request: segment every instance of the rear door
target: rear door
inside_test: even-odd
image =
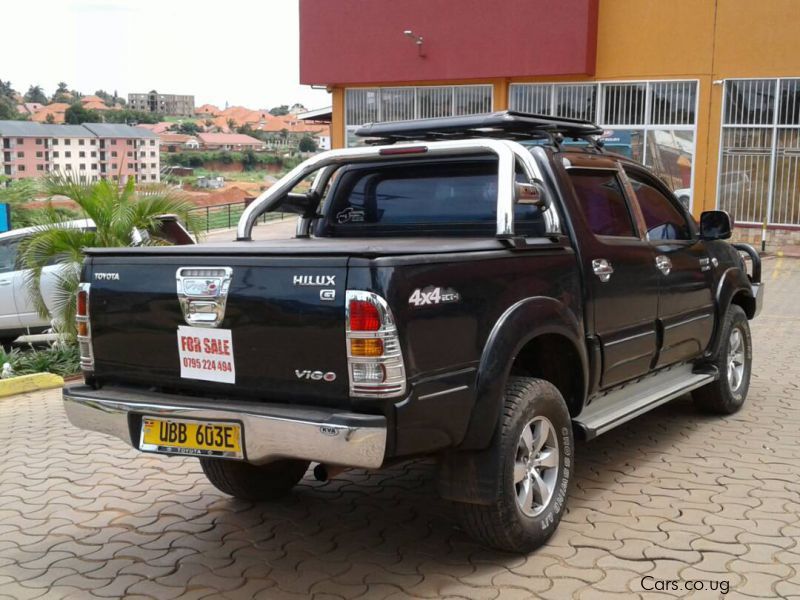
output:
[[[645,170],[631,166],[625,168],[647,228],[647,239],[654,252],[656,264],[659,271],[660,293],[658,318],[662,333],[662,343],[656,367],[664,366],[699,356],[709,343],[714,323],[714,306],[712,272],[713,267],[704,242],[700,240],[688,215],[661,182]]]
[[[579,241],[595,331],[602,348],[602,368],[601,387],[608,387],[647,373],[656,355],[658,342],[656,324],[658,301],[658,272],[655,267],[653,247],[639,236],[634,217],[626,197],[623,174],[613,160],[604,160],[589,168],[569,168],[567,172],[571,181],[587,232]]]

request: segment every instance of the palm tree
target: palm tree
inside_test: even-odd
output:
[[[199,224],[190,211],[193,205],[170,188],[157,184],[136,188],[132,177],[122,186],[104,179],[94,183],[58,174],[52,174],[42,179],[42,191],[49,196],[65,196],[77,204],[84,217],[93,220],[95,228],[91,230],[73,227],[50,205],[40,213],[38,231],[21,243],[19,253],[23,267],[27,269],[26,279],[29,294],[42,318],[50,316],[41,291],[43,267],[54,264],[61,267],[54,272],[53,316],[55,329],[69,338],[74,338],[76,299],[84,247],[120,247],[131,246],[133,229],[152,232],[145,244],[158,245],[169,243],[158,237],[160,215],[175,213],[195,235],[199,230]]]

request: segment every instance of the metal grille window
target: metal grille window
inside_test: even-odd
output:
[[[720,159],[717,190],[718,206],[731,213],[736,221],[751,223],[765,223],[779,225],[800,225],[800,78],[786,79],[763,79],[729,80],[725,82]]]
[[[483,113],[492,111],[492,85],[467,85],[465,86],[433,86],[378,88],[353,88],[345,90],[345,112],[347,139],[348,147],[364,143],[354,136],[354,132],[365,123],[419,119]]]
[[[697,81],[670,80],[666,81],[621,82],[511,84],[509,93],[511,109],[534,113],[584,119],[598,123],[606,130],[604,142],[609,150],[624,154],[649,166],[657,173],[686,205],[690,207],[696,132]],[[800,113],[800,95],[797,108]]]

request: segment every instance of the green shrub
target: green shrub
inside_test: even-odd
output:
[[[20,375],[47,372],[63,376],[71,376],[80,372],[79,350],[76,344],[60,344],[44,348],[36,349],[26,349],[14,348],[8,351],[0,347],[0,367],[5,363],[10,363],[15,375]]]

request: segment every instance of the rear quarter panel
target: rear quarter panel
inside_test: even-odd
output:
[[[411,392],[408,398],[392,407],[397,423],[396,455],[426,452],[438,448],[456,445],[463,439],[476,401],[478,368],[492,330],[508,309],[527,297],[546,296],[562,304],[582,325],[581,294],[575,255],[571,247],[554,245],[532,250],[509,250],[475,253],[367,259],[351,259],[347,288],[374,291],[387,299],[397,321]],[[429,293],[437,288],[445,295],[456,295],[456,300],[422,303],[413,301],[416,293]],[[515,330],[514,335],[523,339],[528,332]]]

